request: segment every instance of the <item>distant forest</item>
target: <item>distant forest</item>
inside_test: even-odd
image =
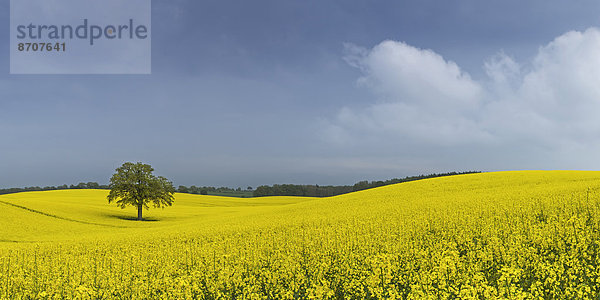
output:
[[[80,183],[76,185],[71,185],[51,186],[41,187],[37,186],[20,188],[14,188],[0,189],[0,195],[5,194],[9,194],[22,192],[43,191],[77,189],[109,189],[109,185],[102,185],[96,182],[90,182],[86,183]],[[227,187],[199,187],[193,186],[189,187],[183,186],[179,186],[176,191],[182,193],[210,195],[235,195],[246,196],[244,195],[252,196],[252,188],[248,187],[246,191],[239,188],[236,189]]]
[[[53,186],[39,187],[39,186],[19,188],[14,188],[0,189],[0,195],[5,194],[9,194],[22,192],[41,191],[59,190],[74,189],[109,189],[108,185],[101,185],[96,182],[89,182],[87,183],[80,183],[76,185],[69,185]]]
[[[469,171],[467,172],[454,172],[435,174],[412,176],[401,178],[397,178],[384,181],[361,181],[351,186],[330,186],[308,185],[301,185],[285,184],[269,186],[260,186],[254,190],[253,197],[272,196],[294,196],[317,197],[326,197],[344,194],[383,186],[405,182],[438,177],[466,174],[481,173],[480,171]]]
[[[271,186],[260,186],[254,190],[250,186],[243,190],[242,188],[216,187],[179,186],[176,191],[182,193],[209,195],[216,195],[238,197],[288,196],[322,197],[326,197],[344,194],[388,185],[399,183],[431,178],[455,175],[481,173],[480,171],[469,171],[465,172],[454,172],[413,176],[402,178],[397,178],[384,181],[361,181],[353,185],[337,186],[304,185],[284,184],[278,184]],[[88,182],[75,185],[65,185],[57,186],[14,188],[0,189],[0,195],[23,192],[75,189],[109,189],[109,185],[101,185],[96,182]]]

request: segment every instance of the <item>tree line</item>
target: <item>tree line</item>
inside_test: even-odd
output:
[[[236,189],[228,187],[211,187],[205,186],[201,187],[193,186],[188,187],[180,185],[177,189],[177,192],[183,193],[196,194],[207,195],[211,193],[232,193],[245,191],[240,187]],[[252,187],[247,187],[246,191],[252,191]]]
[[[349,193],[383,186],[405,182],[438,177],[466,174],[480,173],[480,171],[468,171],[466,172],[454,172],[414,176],[410,176],[402,178],[398,178],[382,181],[361,181],[353,185],[337,186],[302,185],[286,184],[278,184],[271,186],[262,185],[256,188],[253,193],[253,197],[274,196],[294,196],[317,197],[327,197]]]
[[[12,188],[0,189],[0,195],[5,194],[9,194],[22,192],[43,191],[77,189],[110,189],[108,185],[103,185],[96,182],[91,182],[83,183],[83,182],[76,185],[70,184],[72,185],[49,186],[41,187],[37,186],[17,188]],[[244,191],[241,187],[236,188],[224,187],[214,187],[202,186],[203,187],[192,186],[188,187],[180,185],[175,191],[182,193],[197,194],[207,195],[211,193],[232,193],[245,191],[252,191],[252,187],[248,187]]]
[[[214,194],[228,194],[243,197],[250,194],[254,197],[273,196],[294,196],[317,197],[328,197],[383,186],[399,183],[430,178],[447,176],[464,174],[481,173],[478,171],[469,171],[465,172],[454,172],[424,175],[404,177],[381,181],[361,181],[353,185],[333,186],[282,184],[278,184],[271,186],[266,185],[260,186],[254,190],[250,187],[243,189],[239,187],[234,189],[229,187],[189,186],[189,187],[181,185],[176,189],[177,192],[184,193],[205,195]],[[109,185],[102,185],[96,182],[82,183],[75,185],[66,185],[41,187],[37,186],[20,188],[14,188],[0,189],[0,195],[23,192],[40,191],[75,189],[109,189]]]
[[[66,185],[66,184],[58,186],[48,186],[42,187],[36,186],[20,188],[14,188],[0,189],[0,195],[5,194],[9,194],[22,192],[41,191],[59,190],[74,189],[109,189],[108,185],[102,185],[96,182],[91,182],[83,183],[83,182],[76,185]]]

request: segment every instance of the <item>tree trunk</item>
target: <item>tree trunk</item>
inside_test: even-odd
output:
[[[142,207],[143,209],[142,205],[138,205],[138,215],[137,219],[138,221],[142,221],[143,220],[142,217]]]

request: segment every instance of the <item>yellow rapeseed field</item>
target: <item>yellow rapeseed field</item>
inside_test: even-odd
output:
[[[174,207],[145,211],[146,222],[135,221],[135,208],[122,210],[106,202],[107,190],[77,190],[24,193],[0,196],[0,299],[455,299],[599,299],[600,288],[600,172],[566,171],[526,171],[460,175],[399,184],[328,198],[273,197],[245,199],[177,194]]]

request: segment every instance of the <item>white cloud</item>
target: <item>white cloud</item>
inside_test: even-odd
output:
[[[336,130],[340,134],[340,128],[345,128],[352,132],[361,132],[373,138],[372,132],[378,135],[401,135],[411,139],[450,144],[461,142],[466,138],[480,139],[486,137],[486,133],[479,130],[472,116],[481,109],[484,90],[453,62],[444,60],[441,56],[430,50],[421,50],[401,42],[385,41],[369,51],[352,45],[346,45],[349,54],[345,59],[364,73],[358,82],[368,87],[376,93],[379,101],[360,112],[345,108],[337,115]]]
[[[466,148],[487,152],[481,157],[494,157],[511,163],[518,154],[520,162],[527,161],[537,162],[519,168],[560,167],[584,168],[590,157],[581,157],[575,152],[595,153],[589,149],[600,149],[600,35],[600,31],[594,27],[582,32],[573,31],[562,35],[540,49],[532,62],[520,65],[502,50],[482,65],[488,77],[475,81],[455,63],[430,50],[416,48],[403,42],[385,41],[370,49],[347,45],[346,62],[363,72],[358,82],[373,92],[375,100],[363,107],[345,107],[325,125],[324,137],[339,146],[371,147],[374,143],[389,148],[388,155],[404,155],[408,146],[418,150],[436,146],[449,151]],[[482,158],[481,168],[487,168]],[[546,151],[546,156],[535,151]],[[547,161],[549,157],[556,160]]]
[[[487,74],[493,82],[501,87],[511,87],[518,82],[521,74],[521,68],[519,64],[515,62],[512,58],[504,53],[504,51],[500,51],[500,52],[484,63],[484,68]]]
[[[363,49],[357,52],[357,47],[350,47],[352,54],[346,57],[346,60],[363,71],[364,75],[359,81],[381,94],[384,99],[422,106],[426,106],[433,111],[450,108],[453,110],[470,109],[477,105],[480,91],[480,87],[453,62],[444,60],[441,56],[430,50],[418,49],[401,42],[384,41],[369,51]]]

